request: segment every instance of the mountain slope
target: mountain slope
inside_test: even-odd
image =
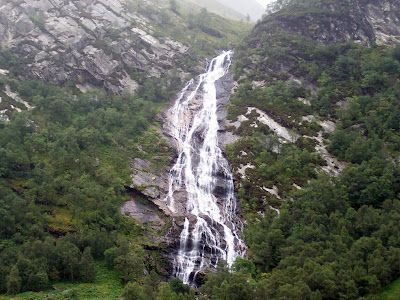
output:
[[[205,8],[211,12],[218,14],[226,18],[228,18],[238,20],[245,20],[246,16],[243,12],[240,12],[236,11],[228,6],[226,6],[216,0],[202,0],[198,1],[190,0],[186,0],[182,1],[183,6],[187,3],[190,3],[191,7],[195,6],[199,6]]]
[[[188,77],[188,73],[197,73],[201,71],[206,58],[213,55],[218,48],[224,48],[231,43],[237,43],[242,35],[248,30],[249,25],[222,18],[214,14],[200,11],[200,7],[189,14],[186,10],[172,11],[168,1],[158,1],[154,3],[146,1],[121,0],[77,1],[10,1],[0,0],[0,41],[2,74],[22,77],[26,79],[38,79],[55,84],[73,86],[85,93],[89,89],[104,88],[113,94],[134,93],[141,89],[147,89],[149,98],[156,97],[161,102],[160,90],[168,90],[171,96]],[[13,91],[1,90],[0,95],[4,101],[0,105],[0,115],[7,119],[14,110],[26,110],[27,106],[17,99],[13,99]],[[154,90],[159,91],[151,95]]]
[[[296,1],[277,12],[268,16],[254,28],[253,33],[247,38],[246,45],[250,45],[249,49],[245,48],[242,61],[246,60],[246,66],[259,70],[251,75],[255,76],[259,73],[266,72],[273,77],[285,72],[286,68],[291,68],[291,64],[299,58],[304,59],[301,47],[307,45],[300,45],[300,39],[305,42],[316,42],[324,44],[352,42],[367,45],[388,45],[400,42],[400,26],[399,22],[400,4],[399,0],[383,1],[348,1],[341,3],[334,1],[301,1]],[[268,53],[270,55],[257,56],[257,50],[262,54]],[[255,55],[249,56],[249,52]]]
[[[15,296],[19,298],[120,298],[121,290],[126,285],[126,294],[130,295],[145,288],[146,299],[166,299],[165,293],[175,293],[166,282],[172,274],[169,248],[165,247],[165,237],[173,222],[138,189],[131,188],[133,167],[137,161],[144,163],[146,177],[140,178],[147,184],[155,179],[149,176],[148,169],[161,171],[172,162],[173,151],[169,143],[162,135],[159,114],[182,86],[184,80],[203,69],[207,58],[225,47],[233,47],[248,28],[246,24],[224,19],[214,14],[200,10],[187,13],[180,9],[173,9],[168,1],[86,1],[26,0],[22,1],[0,1],[0,285],[0,298],[26,291],[43,291]],[[109,286],[103,283],[101,277],[104,264],[109,268],[110,285],[117,281],[122,285]],[[182,286],[188,297],[195,297],[188,287]],[[128,201],[131,209],[125,215],[123,207]],[[109,294],[103,294],[97,290],[108,289]]]
[[[357,299],[374,293],[399,277],[400,241],[398,237],[400,211],[399,158],[400,153],[399,134],[400,114],[399,97],[400,61],[398,39],[399,1],[310,1],[287,1],[282,9],[265,17],[254,29],[236,52],[235,77],[238,83],[229,107],[229,119],[223,128],[236,138],[236,142],[228,146],[226,151],[236,176],[236,184],[245,220],[245,240],[248,246],[248,259],[238,261],[232,274],[223,268],[209,278],[202,290],[209,295],[235,295],[239,284],[242,299]]]
[[[245,15],[249,15],[253,21],[260,19],[262,15],[263,15],[265,11],[265,7],[264,7],[254,0],[244,0],[246,1],[240,0],[216,0],[227,7],[228,7],[232,9]]]
[[[251,21],[258,21],[265,12],[265,6],[261,5],[261,4],[254,0],[249,1],[239,0],[232,1],[222,0],[202,0],[198,1],[190,0],[181,0],[182,4],[189,3],[194,6],[199,6],[205,8],[211,12],[215,13],[227,18],[244,21],[249,17]]]
[[[137,90],[141,76],[160,78],[162,74],[182,74],[192,71],[197,59],[198,50],[202,51],[210,49],[210,44],[226,44],[226,37],[231,38],[233,32],[230,28],[240,27],[232,22],[221,33],[219,28],[198,28],[198,23],[189,24],[185,16],[170,10],[167,1],[160,1],[155,4],[147,1],[116,0],[70,1],[9,1],[1,0],[0,5],[0,47],[9,49],[26,62],[25,74],[43,80],[59,84],[73,81],[82,89],[92,86],[103,86],[113,93],[130,92]],[[197,34],[197,41],[189,45],[190,34]],[[209,24],[215,23],[215,16],[209,14],[204,18],[209,18]],[[229,21],[216,22],[222,24]],[[189,63],[188,58],[193,62]]]
[[[227,139],[220,142],[230,162],[243,217],[244,237],[248,249],[246,258],[239,258],[230,271],[222,262],[216,271],[200,275],[203,286],[196,291],[169,276],[174,272],[168,259],[178,248],[183,217],[169,218],[150,200],[160,197],[160,189],[168,187],[167,181],[158,173],[168,174],[168,167],[176,157],[168,141],[161,136],[159,113],[182,85],[182,80],[198,72],[206,57],[227,46],[235,46],[246,24],[229,21],[201,9],[189,12],[172,1],[147,1],[93,0],[86,1],[34,0],[0,1],[1,46],[0,59],[0,292],[13,295],[23,291],[45,291],[21,296],[28,298],[105,298],[91,283],[96,283],[105,263],[110,270],[109,276],[125,285],[122,297],[117,283],[111,297],[129,299],[306,299],[365,299],[400,276],[400,47],[398,43],[399,0],[287,0],[279,10],[265,17],[234,52],[234,79],[230,74],[217,83],[219,134]],[[224,107],[233,90],[227,119]],[[227,187],[217,186],[215,192],[220,193]],[[193,138],[202,140],[202,135],[194,133]],[[219,172],[214,176],[227,177]]]
[[[114,92],[120,92],[124,89],[131,92],[138,88],[137,82],[129,75],[129,69],[149,70],[152,76],[159,76],[161,70],[169,68],[188,51],[188,47],[167,38],[159,40],[150,35],[155,30],[151,24],[150,15],[140,14],[132,15],[126,3],[111,0],[85,2],[73,1],[66,3],[62,1],[14,1],[1,1],[1,47],[13,49],[17,55],[27,60],[27,70],[41,79],[56,83],[63,83],[72,79],[86,81],[95,85],[103,85],[108,89]]]

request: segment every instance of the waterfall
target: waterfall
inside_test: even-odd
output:
[[[244,245],[239,236],[236,213],[236,199],[234,193],[233,177],[228,163],[218,145],[217,89],[215,83],[227,73],[231,64],[232,51],[226,51],[212,60],[209,64],[205,73],[190,81],[181,92],[174,105],[170,110],[171,135],[176,141],[178,153],[178,158],[170,173],[169,192],[167,199],[167,204],[172,212],[177,212],[176,191],[185,191],[184,213],[185,217],[183,229],[180,235],[180,248],[174,262],[175,275],[185,283],[193,283],[199,271],[209,268],[215,268],[220,260],[224,260],[230,267],[238,255],[243,255]]]

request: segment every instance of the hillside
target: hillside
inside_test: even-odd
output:
[[[181,7],[171,7],[169,1],[159,1],[155,4],[147,1],[0,1],[0,275],[0,295],[28,292],[17,297],[30,299],[57,298],[118,299],[127,283],[153,285],[147,296],[170,291],[170,287],[164,282],[172,276],[171,263],[166,257],[170,254],[163,238],[170,228],[172,220],[168,218],[142,195],[130,188],[134,158],[144,160],[155,170],[163,169],[171,163],[173,149],[161,132],[160,112],[166,107],[186,80],[202,71],[208,58],[226,47],[233,47],[248,30],[250,25],[225,19],[202,10],[187,12]],[[148,223],[146,219],[134,219],[122,213],[121,207],[132,198],[155,221]]]
[[[252,20],[255,21],[261,18],[265,11],[265,8],[256,1],[254,0],[245,0],[247,1],[239,0],[218,0],[220,3],[232,9],[245,15],[249,15]]]
[[[216,47],[222,47],[234,40],[241,25],[219,19],[215,23],[216,17],[211,14],[200,17],[205,20],[209,18],[208,25],[198,23],[193,15],[189,23],[187,14],[171,11],[168,1],[158,1],[155,6],[147,1],[119,1],[103,0],[86,2],[76,1],[67,2],[59,1],[1,1],[0,30],[0,46],[11,51],[25,61],[26,67],[24,71],[32,77],[58,84],[62,84],[72,79],[79,87],[102,86],[115,93],[137,90],[141,76],[160,78],[162,72],[184,74],[195,69],[199,53],[210,55],[214,53]],[[191,39],[191,35],[196,35],[196,41]]]
[[[199,6],[203,7],[207,9],[211,12],[218,14],[224,17],[239,20],[245,21],[248,17],[254,22],[261,18],[265,11],[265,7],[259,3],[255,0],[235,0],[231,1],[225,0],[202,0],[198,1],[190,0],[183,0],[183,2],[188,2],[195,6]]]
[[[101,87],[113,94],[134,93],[148,85],[157,90],[168,89],[170,96],[191,74],[196,74],[202,70],[206,57],[213,56],[216,50],[237,43],[247,30],[249,25],[220,18],[216,15],[198,10],[191,13],[178,10],[172,11],[168,1],[157,1],[156,7],[147,1],[117,1],[104,0],[87,2],[75,1],[67,2],[59,1],[0,1],[0,42],[2,75],[19,76],[28,79],[40,80],[54,84],[74,87],[83,92]],[[9,115],[11,111],[31,107],[13,97],[13,91],[2,90],[0,94],[4,101],[0,105],[1,115]]]
[[[192,8],[198,6],[204,8],[205,8],[209,11],[222,16],[226,18],[237,20],[244,20],[246,19],[246,15],[242,12],[237,11],[233,9],[228,6],[226,6],[216,0],[202,0],[198,1],[190,0],[183,0],[182,2],[181,0],[183,6],[188,6],[188,9],[194,9]]]
[[[286,1],[281,9],[267,16],[257,24],[236,53],[235,72],[238,87],[232,97],[226,130],[236,136],[237,141],[226,149],[236,175],[236,185],[246,223],[245,233],[249,261],[240,262],[237,272],[229,276],[223,269],[205,288],[209,294],[221,292],[217,287],[224,280],[232,283],[224,290],[226,294],[245,278],[252,283],[241,287],[246,293],[244,299],[356,299],[378,291],[399,276],[400,242],[397,236],[399,215],[399,153],[399,75],[399,1]]]
[[[241,14],[259,13],[257,1],[204,1],[194,5],[185,1],[154,0],[0,0],[0,299],[71,299],[176,300],[209,299],[215,300],[316,299],[398,299],[400,271],[400,0],[281,0],[250,30],[251,23],[238,21]]]

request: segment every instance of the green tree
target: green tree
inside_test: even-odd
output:
[[[169,284],[172,290],[177,294],[188,294],[190,291],[190,286],[187,285],[183,283],[180,279],[176,278],[173,278],[170,282]]]
[[[171,288],[167,283],[164,282],[159,285],[158,292],[156,299],[157,300],[177,300],[179,299],[178,296]]]
[[[121,275],[121,279],[125,282],[137,280],[143,277],[145,271],[144,260],[143,256],[138,253],[133,251],[129,251],[129,252],[123,255],[119,256],[115,259],[115,267],[120,271]]]
[[[122,297],[126,300],[148,300],[149,298],[147,294],[145,292],[142,286],[136,282],[131,282],[126,285]]]
[[[11,269],[11,270],[8,276],[7,277],[7,293],[14,295],[20,292],[21,288],[21,279],[17,265],[14,265]]]
[[[94,260],[91,254],[91,250],[90,247],[86,247],[83,252],[80,262],[80,275],[81,279],[85,282],[93,282],[95,279],[96,273]]]
[[[64,278],[67,278],[71,280],[76,280],[79,275],[79,264],[81,255],[79,250],[76,245],[64,240],[60,240],[56,246],[57,252],[60,260],[60,264],[59,269]]]
[[[114,267],[116,258],[119,256],[119,252],[117,247],[113,247],[104,251],[104,256],[106,263],[107,267],[111,269],[112,268]]]
[[[43,270],[36,272],[31,274],[29,277],[27,286],[29,287],[29,290],[38,291],[40,291],[46,289],[48,286],[49,281],[47,273]]]
[[[206,278],[206,282],[201,289],[207,295],[212,299],[219,300],[225,300],[227,299],[232,300],[251,299],[255,296],[253,288],[251,284],[253,280],[248,272],[247,266],[242,269],[245,273],[237,272],[229,272],[228,267],[221,265],[217,267],[217,272],[208,274]],[[244,263],[240,262],[238,268],[240,268],[240,266],[244,266]]]

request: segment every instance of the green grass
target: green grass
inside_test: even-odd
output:
[[[400,299],[400,278],[398,279],[389,285],[387,286],[379,293],[370,297],[370,300],[396,300]]]
[[[96,268],[97,273],[95,283],[57,283],[53,285],[51,290],[40,292],[26,292],[13,297],[9,296],[0,296],[0,300],[41,300],[45,299],[52,300],[64,300],[69,299],[90,300],[99,299],[110,300],[119,299],[123,290],[123,285],[119,279],[118,274],[114,271],[109,269],[102,263],[97,263]]]

